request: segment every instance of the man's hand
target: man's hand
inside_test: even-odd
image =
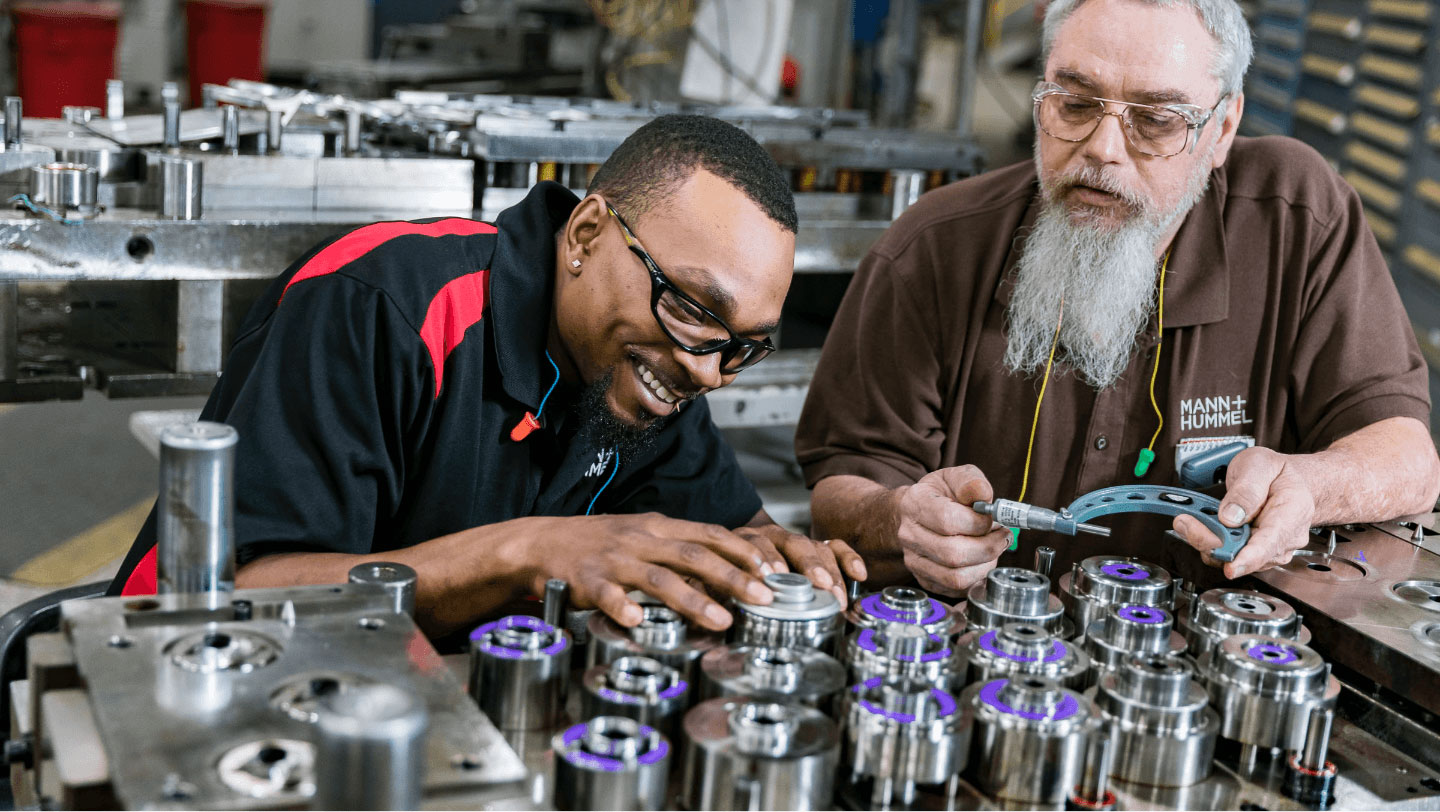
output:
[[[861,557],[843,540],[835,539],[819,541],[786,530],[772,521],[763,510],[746,527],[738,528],[735,533],[755,545],[765,558],[764,572],[784,572],[793,570],[806,576],[816,588],[830,590],[836,597],[843,608],[847,602],[842,572],[855,580],[862,581],[867,578],[867,570]]]
[[[1252,525],[1252,533],[1245,547],[1223,568],[1225,576],[1232,579],[1251,573],[1288,563],[1296,550],[1306,547],[1316,511],[1316,502],[1308,482],[1293,463],[1293,457],[1256,446],[1241,452],[1229,464],[1226,476],[1226,493],[1220,504],[1219,519],[1227,527],[1237,527],[1249,520]],[[1217,564],[1208,554],[1221,545],[1221,541],[1192,516],[1181,515],[1172,522],[1175,532],[1203,554],[1208,563]]]
[[[699,626],[714,630],[726,629],[732,622],[731,614],[704,592],[687,582],[687,576],[720,595],[753,604],[769,604],[774,594],[759,581],[765,559],[754,543],[722,527],[670,518],[654,513],[636,515],[610,515],[575,517],[530,517],[523,537],[512,540],[513,548],[502,554],[515,556],[522,581],[533,594],[542,594],[547,578],[562,578],[570,584],[571,599],[579,608],[598,608],[623,626],[632,627],[643,621],[643,608],[626,595],[636,588],[668,605]]]
[[[992,486],[977,467],[967,465],[932,472],[904,491],[900,498],[898,538],[906,566],[923,588],[948,596],[959,596],[995,566],[996,559],[1008,546],[1010,533],[969,507],[976,501],[991,501],[994,497]]]

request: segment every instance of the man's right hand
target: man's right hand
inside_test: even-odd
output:
[[[994,567],[998,556],[1009,546],[1010,532],[970,508],[975,501],[993,501],[993,488],[980,470],[971,464],[931,472],[900,494],[898,538],[906,567],[926,590],[956,598]]]
[[[717,594],[752,604],[769,604],[774,594],[761,582],[763,559],[757,546],[721,526],[669,518],[656,513],[632,515],[607,515],[576,517],[534,517],[522,520],[528,525],[513,541],[521,582],[535,595],[543,594],[546,579],[561,578],[569,583],[571,600],[577,608],[597,608],[624,626],[636,626],[644,618],[641,606],[626,595],[631,590],[640,590],[676,610],[694,624],[713,630],[726,629],[732,622],[731,613],[689,581],[697,581]]]

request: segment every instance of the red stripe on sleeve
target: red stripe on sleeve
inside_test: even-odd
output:
[[[290,287],[301,281],[331,273],[368,253],[389,240],[402,236],[423,236],[427,237],[464,236],[496,233],[497,229],[491,224],[463,218],[448,218],[431,223],[385,222],[368,225],[346,234],[317,253],[290,279],[281,295],[281,300]]]
[[[127,596],[154,595],[157,591],[157,549],[153,546],[140,560],[126,581],[121,594]]]
[[[468,328],[481,320],[485,302],[485,287],[487,271],[483,270],[454,279],[445,285],[431,301],[419,333],[430,354],[435,375],[435,398],[440,396],[445,361],[450,353],[461,343]]]

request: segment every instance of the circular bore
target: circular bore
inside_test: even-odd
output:
[[[470,640],[481,651],[495,657],[514,660],[553,656],[565,650],[569,644],[569,638],[554,627],[537,618],[523,615],[511,615],[479,627],[471,633]]]
[[[271,801],[302,801],[315,795],[315,746],[309,742],[291,739],[274,738],[257,740],[231,748],[220,757],[216,769],[222,783],[235,792],[246,797]]]
[[[247,673],[271,664],[283,650],[279,643],[268,637],[249,630],[212,628],[190,633],[177,638],[165,646],[164,653],[172,663],[183,670],[198,673],[232,672]]]
[[[1440,581],[1424,580],[1406,580],[1393,585],[1389,588],[1395,597],[1407,603],[1427,610],[1440,612]]]
[[[270,705],[296,721],[312,724],[316,722],[323,702],[332,696],[351,691],[358,687],[375,684],[374,680],[357,674],[329,671],[318,671],[298,675],[284,682],[271,693]]]

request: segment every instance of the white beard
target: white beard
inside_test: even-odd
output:
[[[1043,367],[1049,358],[1057,324],[1061,325],[1056,359],[1071,367],[1081,379],[1098,391],[1115,384],[1128,365],[1137,339],[1155,309],[1158,264],[1154,253],[1161,236],[1199,201],[1208,187],[1211,146],[1179,203],[1169,212],[1156,212],[1146,199],[1129,192],[1092,167],[1042,186],[1041,211],[1024,245],[1007,314],[1006,369],[1023,374]],[[1077,181],[1121,195],[1132,214],[1119,226],[1109,226],[1085,212],[1072,214],[1058,199],[1058,191]]]

